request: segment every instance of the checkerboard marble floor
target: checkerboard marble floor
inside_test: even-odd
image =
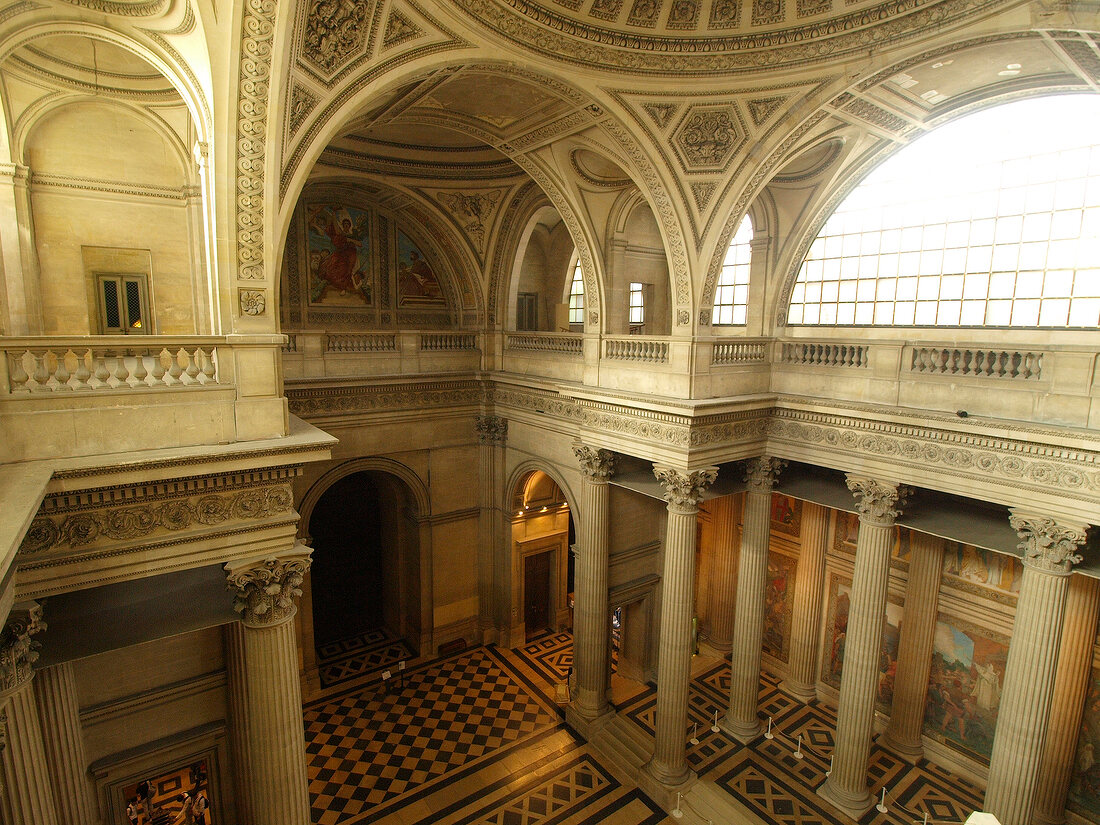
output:
[[[548,634],[514,651],[482,646],[442,660],[411,664],[402,677],[386,686],[371,681],[332,687],[304,709],[313,821],[318,825],[597,825],[648,825],[674,821],[564,726],[562,710],[554,701],[555,687],[566,679],[572,663],[572,642],[568,633]],[[699,744],[688,744],[687,759],[699,776],[713,781],[757,821],[782,825],[852,825],[852,821],[827,805],[814,792],[825,780],[833,745],[834,711],[820,703],[804,704],[784,692],[772,676],[761,674],[760,717],[772,717],[773,739],[762,736],[746,746],[711,728],[715,713],[725,713],[729,687],[729,662],[696,659],[689,701],[689,722]],[[875,745],[869,770],[874,788],[886,787],[890,803],[886,814],[871,808],[858,825],[913,825],[927,813],[931,824],[959,823],[980,806],[983,790],[931,763],[907,764]],[[624,680],[613,677],[614,701],[618,714],[652,736],[656,701],[655,687]]]

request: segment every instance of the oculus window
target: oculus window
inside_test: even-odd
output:
[[[712,325],[744,325],[746,321],[746,313],[751,257],[751,243],[753,235],[753,226],[747,214],[740,224],[727,250],[716,287],[712,316]]]
[[[792,325],[1097,328],[1100,324],[1100,95],[1061,95],[1014,102],[961,118],[920,138],[885,161],[849,194],[825,223],[802,264],[789,302],[787,322]]]

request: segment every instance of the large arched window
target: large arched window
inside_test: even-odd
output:
[[[788,324],[978,327],[1097,327],[1100,323],[1100,95],[1065,95],[1014,102],[968,116],[929,133],[882,164],[849,195],[827,221],[806,256],[794,286],[788,311]]]
[[[753,229],[751,220],[747,214],[742,221],[727,250],[716,288],[712,316],[712,325],[745,325],[746,315]]]
[[[568,318],[570,325],[584,323],[584,285],[580,262],[579,258],[575,264],[568,294]]]

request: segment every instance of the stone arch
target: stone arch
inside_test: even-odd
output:
[[[298,539],[307,538],[309,519],[317,502],[333,483],[349,475],[363,471],[380,471],[395,476],[405,483],[412,495],[417,507],[416,515],[420,520],[431,516],[430,495],[426,485],[412,469],[395,460],[383,457],[367,457],[346,461],[330,469],[314,482],[302,498],[298,506],[300,518],[298,532]]]

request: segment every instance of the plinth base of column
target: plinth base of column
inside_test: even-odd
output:
[[[924,753],[923,744],[918,744],[906,743],[893,739],[890,735],[888,730],[880,735],[877,739],[878,744],[906,762],[914,765],[924,758]]]
[[[699,654],[718,659],[724,659],[732,653],[732,642],[717,642],[709,640],[699,642]]]
[[[1033,821],[1034,825],[1064,825],[1067,821],[1065,816],[1052,816],[1045,812],[1036,810],[1033,815]]]
[[[817,794],[839,810],[854,820],[858,820],[874,805],[874,799],[868,791],[864,790],[863,794],[851,794],[837,787],[830,777],[824,784],[817,789]]]
[[[748,744],[760,736],[763,726],[759,719],[755,719],[752,723],[731,720],[728,715],[719,720],[719,727],[742,744]]]
[[[670,774],[651,760],[637,773],[637,783],[640,789],[660,806],[666,810],[670,810],[676,805],[677,793],[685,794],[698,778],[695,772],[685,766],[683,772],[679,774]]]
[[[602,713],[590,715],[579,709],[574,703],[565,707],[565,723],[586,739],[591,740],[594,734],[607,724],[614,716],[609,705],[604,708]]]
[[[817,699],[817,692],[816,685],[811,683],[802,683],[789,679],[785,679],[780,685],[780,689],[790,694],[804,703],[808,703]]]

